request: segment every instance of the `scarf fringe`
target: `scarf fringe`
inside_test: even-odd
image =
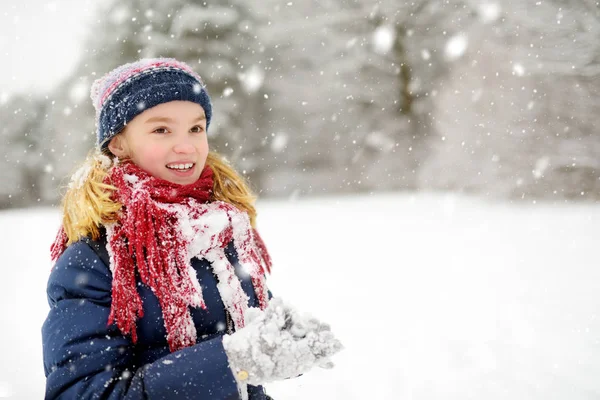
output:
[[[60,256],[67,248],[68,238],[65,231],[64,227],[61,225],[58,231],[54,241],[50,248],[51,258],[52,262],[56,262]]]
[[[172,352],[195,344],[197,335],[189,307],[206,308],[201,287],[191,263],[193,257],[206,258],[211,264],[218,281],[217,286],[225,307],[232,317],[236,330],[244,327],[244,316],[248,306],[248,297],[243,290],[234,268],[225,255],[225,248],[232,240],[244,271],[250,275],[261,310],[267,307],[268,293],[265,280],[265,270],[270,273],[272,261],[258,232],[252,228],[247,214],[228,203],[217,201],[209,202],[213,188],[212,170],[206,166],[197,184],[182,186],[155,178],[130,162],[114,166],[110,175],[111,184],[117,187],[115,200],[124,205],[118,223],[106,225],[107,245],[113,277],[111,310],[107,324],[115,324],[124,335],[130,335],[133,342],[137,343],[136,320],[144,316],[142,300],[137,289],[136,271],[144,284],[150,287],[158,299],[162,310],[169,346]],[[51,248],[52,259],[56,261],[65,250],[68,238],[62,226]]]

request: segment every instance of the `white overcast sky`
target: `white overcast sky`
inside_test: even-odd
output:
[[[36,90],[46,91],[51,88],[56,81],[66,76],[73,67],[81,52],[83,45],[82,41],[88,25],[95,17],[94,12],[100,0],[0,0],[0,70],[0,93],[20,92]]]

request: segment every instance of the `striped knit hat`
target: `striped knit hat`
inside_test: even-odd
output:
[[[118,67],[94,82],[91,89],[91,96],[96,112],[97,146],[102,150],[107,148],[110,139],[122,130],[133,118],[147,109],[168,102],[176,100],[190,101],[198,104],[203,107],[206,116],[207,130],[211,120],[212,112],[211,101],[204,84],[199,75],[194,72],[188,64],[169,58],[144,59]]]

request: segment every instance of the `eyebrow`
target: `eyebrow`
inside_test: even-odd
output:
[[[145,123],[163,122],[168,123],[172,123],[175,121],[171,118],[167,117],[152,117],[145,121]],[[205,115],[201,115],[191,121],[193,122],[191,123],[198,122],[199,122],[206,119]]]

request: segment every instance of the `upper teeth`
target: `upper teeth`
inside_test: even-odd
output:
[[[193,163],[187,163],[185,164],[175,164],[167,165],[167,168],[176,169],[188,169],[192,167],[193,165]]]

